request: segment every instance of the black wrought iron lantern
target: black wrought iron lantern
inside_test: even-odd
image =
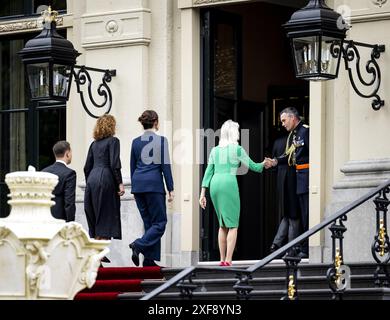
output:
[[[307,6],[293,13],[290,20],[284,25],[291,45],[295,71],[297,78],[308,80],[328,80],[337,78],[342,57],[353,88],[358,95],[365,98],[374,98],[371,104],[374,110],[379,110],[384,104],[384,100],[382,100],[378,94],[381,82],[381,73],[377,60],[385,49],[384,45],[362,43],[351,40],[346,40],[346,33],[349,28],[349,26],[343,18],[341,14],[337,13],[326,5],[324,0],[310,0]],[[360,63],[361,63],[360,53],[357,46],[363,47],[371,49],[371,57],[366,64],[365,70],[373,78],[367,82],[362,76]],[[356,69],[356,74],[361,86],[368,87],[371,91],[367,93],[356,84],[354,78],[353,68]]]
[[[72,43],[57,33],[56,28],[56,20],[58,13],[50,8],[42,13],[44,26],[42,32],[37,36],[27,42],[25,46],[19,53],[22,60],[24,62],[32,99],[34,101],[68,101],[73,77],[76,83],[77,91],[80,95],[82,105],[85,110],[91,117],[98,118],[99,114],[96,114],[88,108],[85,96],[87,91],[90,104],[97,109],[101,109],[100,114],[105,113],[109,113],[112,106],[112,94],[108,84],[116,74],[116,70],[102,69],[76,65],[76,58],[81,54],[74,47]],[[88,71],[103,73],[102,82],[97,88],[97,94],[103,98],[101,103],[96,102],[92,95],[92,79]],[[86,86],[83,91],[82,86]],[[77,73],[74,69],[78,69]]]
[[[74,67],[76,63],[76,58],[81,54],[75,50],[72,43],[57,33],[56,28],[56,22],[57,12],[50,10],[43,12],[44,24],[42,32],[37,36],[27,42],[25,46],[19,53],[25,65],[32,100],[68,101]]]
[[[340,14],[334,11],[324,4],[323,0],[311,0],[307,6],[297,11],[292,15],[290,20],[284,25],[286,29],[288,38],[290,39],[293,52],[295,70],[297,78],[302,78],[308,80],[324,80],[337,78],[340,62],[342,45],[346,35],[347,25]]]

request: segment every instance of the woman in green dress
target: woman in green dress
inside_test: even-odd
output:
[[[239,124],[231,120],[227,120],[221,127],[221,133],[219,145],[213,148],[210,153],[208,165],[202,181],[202,188],[199,203],[203,210],[206,206],[206,189],[209,188],[211,197],[219,223],[218,241],[220,254],[220,266],[230,266],[232,262],[232,258],[236,242],[239,223],[240,209],[240,198],[236,175],[237,175],[237,170],[242,169],[241,164],[243,164],[247,173],[247,168],[253,171],[261,173],[266,162],[258,163],[253,162],[242,147],[238,144],[239,136]]]

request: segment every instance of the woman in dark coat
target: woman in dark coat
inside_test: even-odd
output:
[[[174,196],[173,189],[174,189],[168,150],[168,143],[166,138],[156,134],[159,125],[157,112],[151,110],[146,110],[138,119],[141,123],[145,131],[143,135],[133,140],[131,150],[131,164],[130,162],[132,191],[134,195],[138,209],[143,220],[145,232],[143,236],[137,239],[129,245],[132,250],[132,259],[135,265],[139,266],[139,255],[141,252],[144,256],[143,266],[156,266],[155,260],[160,260],[161,238],[164,234],[167,221],[166,208],[166,193],[163,180],[164,176],[167,192],[168,190],[168,201],[171,202]]]
[[[90,146],[84,168],[86,183],[84,206],[88,224],[90,236],[98,240],[121,239],[120,197],[124,194],[124,186],[122,180],[120,154],[120,141],[115,137],[116,121],[114,117],[110,115],[104,115],[97,120],[93,134],[94,140]],[[102,262],[110,262],[106,257]]]

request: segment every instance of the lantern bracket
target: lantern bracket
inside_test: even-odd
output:
[[[84,91],[80,87],[87,84],[88,92],[88,97],[93,106],[98,109],[104,108],[105,109],[104,113],[109,113],[111,109],[112,105],[112,95],[111,90],[107,83],[111,82],[112,78],[116,76],[116,70],[102,69],[95,68],[83,66],[75,65],[73,73],[75,82],[77,86],[77,91],[80,95],[81,100],[83,108],[88,114],[90,116],[94,118],[99,118],[99,116],[89,109],[85,99]],[[92,80],[89,71],[103,73],[102,81],[97,88],[97,92],[99,96],[103,97],[103,101],[99,103],[94,99],[92,91]]]
[[[377,111],[384,106],[385,102],[378,94],[381,82],[381,72],[378,64],[376,60],[380,58],[381,53],[385,52],[385,45],[371,44],[356,42],[352,40],[345,40],[342,49],[342,56],[344,60],[346,69],[348,73],[351,84],[354,90],[360,97],[367,98],[375,98],[372,102],[372,108]],[[367,62],[365,68],[366,72],[372,76],[372,80],[367,81],[362,77],[361,68],[361,60],[359,51],[357,47],[358,46],[372,49],[371,53],[371,57]],[[353,61],[355,61],[355,66],[357,78],[364,87],[372,88],[371,92],[367,94],[364,93],[358,88],[354,79],[354,73],[352,70]]]

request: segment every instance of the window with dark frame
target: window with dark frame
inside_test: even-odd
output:
[[[43,10],[47,9],[50,4],[52,9],[60,12],[61,13],[66,13],[66,0],[1,0],[0,11],[0,20],[11,19],[16,19],[25,18],[31,16],[40,15]]]
[[[0,217],[6,217],[11,209],[7,203],[9,190],[4,180],[7,173],[15,171],[24,171],[30,163],[40,170],[54,161],[51,148],[55,141],[66,139],[66,104],[42,105],[30,102],[29,91],[25,79],[24,66],[17,53],[22,49],[27,41],[36,35],[30,33],[20,33],[13,35],[0,35],[0,144],[2,148],[0,155]],[[66,0],[1,0],[0,13],[0,23],[9,20],[21,19],[40,15],[41,11],[51,5],[53,10],[66,13]],[[66,38],[66,30],[57,30],[60,34]]]

